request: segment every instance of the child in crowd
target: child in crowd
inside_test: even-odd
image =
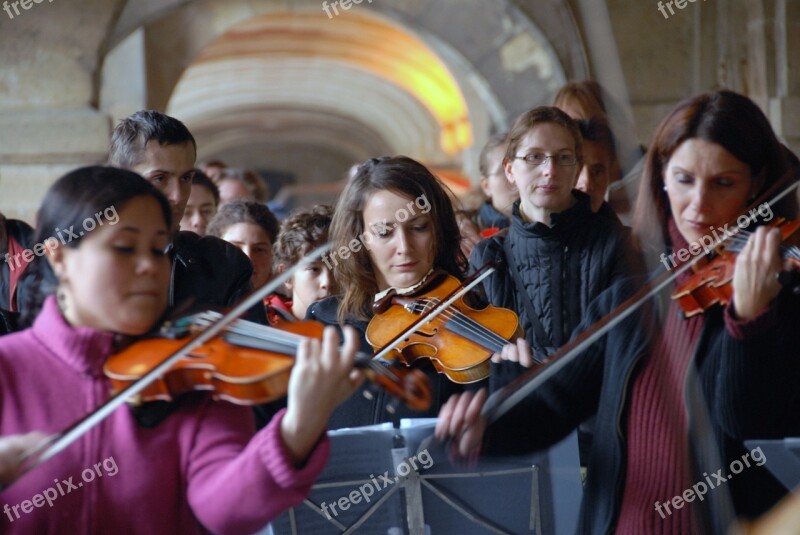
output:
[[[299,209],[292,212],[282,224],[273,248],[273,262],[276,272],[280,273],[295,264],[311,251],[328,241],[328,235],[333,213],[332,207],[325,205],[317,205],[310,209]],[[336,289],[332,268],[319,259],[295,274],[285,285],[291,297],[288,301],[278,294],[274,294],[267,299],[267,313],[270,324],[275,324],[280,319],[292,321],[305,318],[308,307],[313,303],[334,294]]]

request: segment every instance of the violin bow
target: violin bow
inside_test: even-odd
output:
[[[462,282],[461,288],[453,291],[437,306],[423,313],[408,327],[394,338],[378,352],[373,356],[373,360],[384,358],[389,353],[404,339],[426,325],[450,307],[450,305],[470,291],[478,284],[491,274],[496,271],[495,264],[495,260],[488,262],[479,268]]]
[[[698,263],[706,255],[696,255],[690,261],[671,271],[665,271],[654,279],[645,282],[642,288],[592,325],[565,344],[539,365],[529,370],[500,390],[492,394],[487,400],[483,408],[482,413],[489,423],[497,420],[563,368],[576,359],[592,344],[641,307],[647,300],[655,295],[689,269]],[[793,177],[796,170],[791,169],[749,206],[745,209],[744,214],[765,202],[771,207],[800,186],[800,176],[796,176],[788,186],[769,201],[764,200]],[[731,238],[724,236],[714,242],[713,249]],[[726,224],[733,226],[738,218],[734,218]]]
[[[5,485],[7,487],[27,472],[56,455],[77,440],[84,434],[107,417],[116,409],[127,402],[129,398],[141,392],[173,366],[177,362],[191,352],[216,336],[250,308],[262,302],[263,298],[277,290],[298,271],[319,258],[330,249],[330,244],[326,243],[313,250],[296,264],[283,272],[244,299],[215,323],[208,327],[132,384],[114,395],[92,412],[77,421],[65,430],[55,434],[37,448],[25,456],[16,473],[13,481]]]

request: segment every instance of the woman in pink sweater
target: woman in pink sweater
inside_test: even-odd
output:
[[[22,476],[0,494],[0,533],[184,534],[256,532],[284,510],[302,501],[327,460],[329,447],[325,432],[329,412],[356,389],[361,377],[352,371],[357,341],[350,330],[345,332],[345,343],[340,355],[337,334],[329,329],[322,343],[310,342],[300,347],[289,385],[288,408],[278,413],[268,426],[256,434],[250,409],[212,400],[205,394],[188,394],[170,406],[170,413],[153,427],[143,426],[129,409],[121,408],[55,457]],[[55,289],[42,288],[41,310],[31,328],[2,338],[0,345],[0,437],[31,432],[57,433],[108,399],[110,389],[101,367],[114,349],[116,334],[137,336],[148,332],[165,313],[170,272],[168,256],[164,252],[169,242],[170,208],[163,195],[133,172],[91,166],[67,174],[48,191],[41,208],[35,242],[46,246],[45,256],[39,256],[37,269],[52,269],[59,286]]]

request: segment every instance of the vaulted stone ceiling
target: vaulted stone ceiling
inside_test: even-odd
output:
[[[110,41],[117,44],[138,27],[144,27],[148,106],[163,109],[185,121],[198,138],[200,159],[236,157],[251,166],[289,171],[302,183],[337,179],[350,164],[378,154],[406,154],[433,165],[475,176],[478,152],[491,131],[503,128],[512,116],[534,103],[544,103],[566,77],[559,58],[575,56],[569,46],[555,52],[537,26],[509,1],[479,2],[447,2],[424,0],[363,3],[330,18],[317,1],[230,1],[223,4],[206,0],[184,2],[147,0],[128,4]],[[479,32],[457,24],[482,25]],[[555,2],[548,2],[547,12],[553,14]]]

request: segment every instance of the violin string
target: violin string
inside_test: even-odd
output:
[[[227,329],[229,332],[250,338],[255,340],[280,343],[290,346],[295,352],[305,336],[262,325],[245,320],[237,320]],[[377,374],[389,377],[398,382],[402,379],[392,368],[383,365],[370,359],[365,359],[366,365]],[[196,314],[196,320],[199,325],[207,325],[212,323],[222,316],[219,312],[212,311]]]
[[[467,333],[473,336],[470,340],[488,349],[496,349],[492,347],[498,343],[490,339],[484,331],[489,331],[472,319],[473,324],[478,325],[481,329],[475,327],[462,320],[463,316],[460,312],[453,312],[453,307],[448,307],[441,315],[447,322],[452,321],[454,325],[462,327]],[[414,301],[413,312],[421,313],[425,313],[426,309],[436,307],[438,299],[421,299]],[[503,339],[503,343],[507,342]]]
[[[473,336],[470,340],[484,347],[493,351],[499,351],[508,341],[461,312],[457,308],[450,306],[440,316],[448,321],[452,321],[454,325],[461,327],[464,331]],[[413,301],[412,312],[423,313],[428,309],[438,305],[438,299],[421,299]]]
[[[476,337],[483,341],[482,343],[477,340],[474,340],[488,349],[495,351],[501,350],[503,346],[509,343],[507,340],[492,331],[473,319],[466,315],[456,308],[452,307],[455,312],[450,312],[451,308],[443,314],[456,324],[469,331],[475,334]]]
[[[235,334],[255,340],[269,342],[281,345],[286,346],[290,349],[296,350],[300,343],[305,337],[301,335],[285,331],[245,320],[237,320],[226,330],[232,334]],[[221,314],[213,311],[209,311],[200,315],[200,320],[207,324],[213,323]]]
[[[742,230],[734,236],[729,239],[729,245],[726,245],[728,249],[734,252],[741,252],[752,234],[754,234],[752,231]],[[782,258],[789,258],[800,259],[800,247],[795,245],[791,246],[787,246],[782,244],[779,247]]]

